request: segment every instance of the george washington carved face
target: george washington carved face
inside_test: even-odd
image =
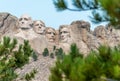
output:
[[[31,28],[32,26],[32,22],[33,24],[31,17],[29,15],[26,14],[22,15],[19,19],[19,27],[22,28]]]
[[[55,29],[48,27],[50,28],[46,28],[45,33],[45,35],[48,41],[50,42],[54,42],[56,37],[56,33]]]
[[[62,26],[64,27],[60,27],[59,31],[60,37],[61,42],[67,42],[69,40],[70,36],[70,29],[66,26]]]
[[[42,20],[36,20],[38,21],[34,21],[33,26],[34,31],[39,34],[44,34],[45,32],[45,26],[44,22],[40,21]]]

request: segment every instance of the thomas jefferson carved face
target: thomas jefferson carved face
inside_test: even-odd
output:
[[[48,41],[50,42],[54,42],[55,40],[55,38],[56,34],[55,29],[51,28],[46,28],[45,33],[45,35]]]
[[[70,32],[68,27],[61,27],[59,31],[60,35],[60,38],[61,42],[67,42],[70,37]]]
[[[32,20],[30,16],[25,14],[23,15],[19,18],[19,27],[22,28],[31,28],[32,26]]]
[[[34,27],[34,31],[39,34],[44,34],[45,32],[45,25],[42,21],[38,20],[36,22],[35,20],[33,25]]]

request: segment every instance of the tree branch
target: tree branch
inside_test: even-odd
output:
[[[83,9],[76,9],[66,8],[67,10],[74,11],[83,11],[94,10],[98,9],[100,8],[95,8]]]

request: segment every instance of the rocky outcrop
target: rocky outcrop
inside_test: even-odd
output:
[[[56,60],[48,57],[44,57],[40,55],[41,56],[39,56],[37,61],[34,61],[30,62],[23,67],[16,70],[16,71],[19,75],[19,77],[14,81],[25,81],[23,78],[26,74],[31,72],[33,69],[37,70],[37,74],[35,74],[35,78],[32,79],[32,81],[49,81],[49,79],[48,79],[50,74],[50,70],[49,70],[51,66],[53,66],[55,61]]]
[[[14,34],[12,33],[16,32],[16,30],[18,26],[18,18],[14,16],[9,13],[0,13],[0,37],[6,34]]]
[[[2,38],[4,36],[9,36],[12,38],[17,38],[19,44],[23,43],[24,40],[29,40],[29,42],[34,51],[38,54],[38,60],[35,62],[33,61],[26,65],[21,69],[16,69],[17,73],[21,76],[18,79],[18,81],[20,81],[20,78],[27,73],[31,71],[31,69],[36,68],[37,68],[38,72],[34,80],[32,81],[48,81],[48,77],[50,73],[49,71],[49,67],[53,65],[55,60],[56,59],[45,58],[41,55],[46,47],[49,50],[51,54],[53,50],[54,45],[57,48],[62,48],[66,54],[70,51],[69,49],[71,44],[74,43],[77,45],[81,53],[83,53],[85,57],[91,50],[96,50],[97,52],[97,48],[101,45],[106,45],[111,47],[118,46],[116,45],[120,44],[120,30],[117,30],[111,27],[110,25],[106,26],[107,27],[101,25],[96,27],[93,32],[90,29],[90,23],[82,20],[73,21],[70,25],[60,25],[59,29],[57,30],[54,29],[54,28],[47,26],[46,26],[44,22],[40,20],[39,21],[33,20],[32,19],[30,16],[26,15],[24,15],[19,18],[18,18],[14,16],[9,13],[0,13],[0,38]]]

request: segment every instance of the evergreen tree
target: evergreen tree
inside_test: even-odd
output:
[[[73,6],[70,6],[67,4],[71,2],[69,1],[68,3],[67,0],[53,0],[53,2],[58,11],[68,10],[73,11],[89,11],[89,10],[92,12],[92,16],[90,17],[92,22],[97,23],[104,22],[108,21],[109,22],[113,25],[114,25],[118,28],[120,28],[119,24],[120,22],[120,14],[119,16],[120,12],[120,0],[71,0]]]
[[[49,50],[46,48],[45,48],[42,54],[44,55],[42,56],[46,56],[44,57],[49,56]]]
[[[33,51],[30,46],[28,41],[24,41],[24,44],[19,46],[19,49],[16,48],[17,42],[17,40],[15,39],[11,40],[9,37],[5,37],[4,36],[3,41],[0,42],[0,81],[10,81],[14,80],[17,76],[16,72],[15,74],[15,69],[16,69],[23,66],[27,63],[28,63],[29,59],[29,58],[33,53]]]
[[[35,69],[34,68],[31,72],[26,74],[25,76],[25,80],[27,81],[31,81],[32,79],[33,77],[34,79],[36,72],[37,74],[37,70]]]
[[[59,59],[63,59],[64,55],[63,49],[61,48],[55,50],[55,54],[58,60]]]
[[[55,66],[51,68],[51,74],[49,78],[50,81],[120,81],[120,51],[119,47],[112,48],[104,46],[100,46],[98,49],[98,52],[94,51],[91,51],[89,55],[85,57],[82,57],[82,56],[79,52],[77,47],[75,45],[71,45],[71,49],[72,48],[70,53],[68,54],[70,55],[65,55],[63,59],[61,60],[57,59]]]

